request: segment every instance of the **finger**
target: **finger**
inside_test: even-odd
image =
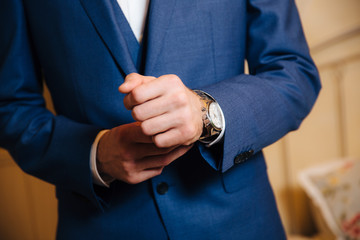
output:
[[[145,121],[141,123],[141,127],[143,134],[147,135],[148,136],[154,136],[154,135],[162,133],[171,129],[175,127],[180,124],[180,120],[173,116],[176,114],[166,113],[165,114],[146,120]]]
[[[129,139],[129,141],[136,143],[152,143],[152,137],[144,134],[141,128],[141,123],[139,122],[133,122],[135,123],[128,124],[128,126],[126,129],[126,133],[124,137]]]
[[[178,92],[175,94],[171,94],[164,95],[143,103],[132,108],[132,115],[136,121],[144,121],[154,117],[162,115],[166,113],[173,112],[189,104],[186,93],[182,92]]]
[[[160,97],[136,106],[132,109],[132,114],[133,118],[137,121],[144,121],[151,118],[164,114],[174,108],[173,103],[172,105],[171,101],[167,101],[162,97]]]
[[[154,135],[165,132],[173,128],[181,128],[181,131],[187,136],[193,134],[197,131],[197,127],[195,127],[195,120],[194,122],[195,117],[194,116],[189,108],[183,108],[180,110],[172,110],[161,115],[148,119],[144,120],[141,124],[142,131],[146,135]]]
[[[170,84],[170,80],[169,83],[166,78],[162,77],[159,78],[151,80],[153,81],[148,81],[134,88],[124,99],[124,104],[127,109],[131,109],[136,106],[140,104],[142,104],[148,101],[159,97],[170,91],[174,87]]]
[[[132,184],[137,184],[145,181],[161,174],[163,169],[162,167],[158,168],[155,168],[144,170],[140,172],[133,174],[130,176],[124,177],[121,175],[118,176],[118,179],[127,183]]]
[[[127,75],[123,84],[120,85],[118,90],[122,93],[126,93],[124,94],[130,93],[133,89],[142,84],[150,81],[156,79],[155,77],[149,76],[144,76],[137,73],[132,73],[128,75]]]
[[[191,129],[186,129],[173,128],[163,133],[157,134],[157,135],[153,137],[153,141],[157,147],[162,148],[166,148],[179,145],[189,145],[193,143],[197,140],[196,135],[197,134],[193,134]]]
[[[193,145],[189,145],[191,146],[180,146],[176,148],[170,152],[166,154],[157,156],[154,156],[142,159],[138,161],[139,165],[144,168],[144,170],[162,167],[168,166],[170,164],[174,161],[182,156],[191,149]]]
[[[153,143],[139,143],[134,145],[128,150],[134,152],[130,155],[134,158],[132,159],[142,159],[154,156],[165,155],[174,150],[177,147],[163,148],[159,148]]]

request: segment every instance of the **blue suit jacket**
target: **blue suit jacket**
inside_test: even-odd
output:
[[[267,176],[265,163],[261,149],[297,128],[311,109],[320,88],[317,71],[309,55],[294,2],[285,0],[152,0],[149,10],[146,47],[141,58],[139,53],[141,49],[115,0],[2,0],[0,4],[0,145],[6,148],[24,171],[56,185],[59,204],[58,239],[147,239],[178,239],[283,239],[284,234]],[[189,88],[200,89],[211,94],[219,103],[225,115],[226,129],[224,141],[210,150],[199,145],[165,169],[161,175],[141,184],[130,185],[116,180],[109,189],[93,186],[89,164],[90,147],[99,130],[134,121],[123,105],[123,95],[116,90],[127,74],[140,70],[146,75],[177,74]],[[42,82],[43,76],[50,90],[57,113],[56,117],[46,109],[42,94]],[[244,75],[244,59],[248,61],[250,75]],[[162,189],[160,183],[166,183],[168,187],[166,194],[160,194]]]

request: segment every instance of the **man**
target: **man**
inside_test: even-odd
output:
[[[0,6],[0,145],[8,149],[15,160],[24,171],[56,185],[56,192],[59,203],[58,239],[284,239],[285,236],[268,179],[262,149],[298,127],[311,109],[320,88],[317,71],[309,55],[294,2],[285,0],[190,0],[153,0],[135,8],[146,23],[139,33],[132,20],[133,12],[126,1],[104,0],[2,0]],[[42,94],[42,76],[49,87],[57,114],[56,117],[45,109]],[[248,62],[250,75],[244,75],[244,59]]]

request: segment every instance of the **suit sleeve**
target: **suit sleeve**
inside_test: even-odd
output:
[[[203,88],[202,90],[211,94],[219,103],[224,113],[226,122],[226,130],[223,143],[222,160],[218,164],[211,153],[211,149],[200,148],[205,159],[213,166],[224,172],[233,167],[236,156],[241,156],[245,159],[252,154],[275,142],[289,132],[298,128],[303,120],[311,110],[321,87],[317,70],[310,56],[294,1],[249,0],[248,4],[247,33],[247,51],[246,56],[249,67],[250,75],[243,74]]]
[[[6,0],[0,2],[0,146],[7,149],[20,167],[26,172],[39,178],[56,185],[58,187],[87,198],[101,208],[101,198],[95,192],[92,181],[89,163],[89,157],[91,145],[100,129],[94,126],[75,122],[63,116],[55,116],[45,108],[45,104],[42,95],[42,81],[40,67],[37,62],[31,43],[25,17],[22,1],[18,0]]]

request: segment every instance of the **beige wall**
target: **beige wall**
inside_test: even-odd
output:
[[[318,100],[312,112],[303,123],[299,131],[288,134],[284,139],[265,149],[270,176],[283,220],[288,233],[297,234],[312,234],[315,229],[309,210],[309,202],[298,183],[298,173],[304,169],[321,163],[325,163],[335,159],[346,157],[355,157],[360,158],[360,0],[297,0],[304,28],[313,57],[319,69],[323,87]]]
[[[0,211],[1,215],[0,220],[0,239],[9,240],[25,240],[55,239],[55,235],[57,219],[57,203],[55,197],[55,192],[53,186],[23,173],[10,158],[5,151],[1,150],[0,155]]]
[[[312,234],[315,230],[309,210],[309,204],[304,192],[300,189],[297,178],[298,172],[308,167],[342,157],[350,156],[360,158],[360,13],[360,0],[297,0],[305,30],[313,56],[320,70],[323,86],[320,96],[312,112],[302,125],[299,131],[289,134],[282,140],[265,149],[271,179],[283,221],[288,233],[295,234]],[[53,186],[25,174],[20,170],[5,151],[0,149],[0,239],[54,239],[57,219],[57,205]]]
[[[46,240],[55,239],[57,220],[57,201],[55,197],[55,187],[45,182],[26,174],[19,168],[6,151],[0,148],[0,239],[9,240]],[[52,110],[53,108],[51,101],[47,101],[47,108]],[[46,89],[44,95],[46,99],[50,99],[50,95]]]

